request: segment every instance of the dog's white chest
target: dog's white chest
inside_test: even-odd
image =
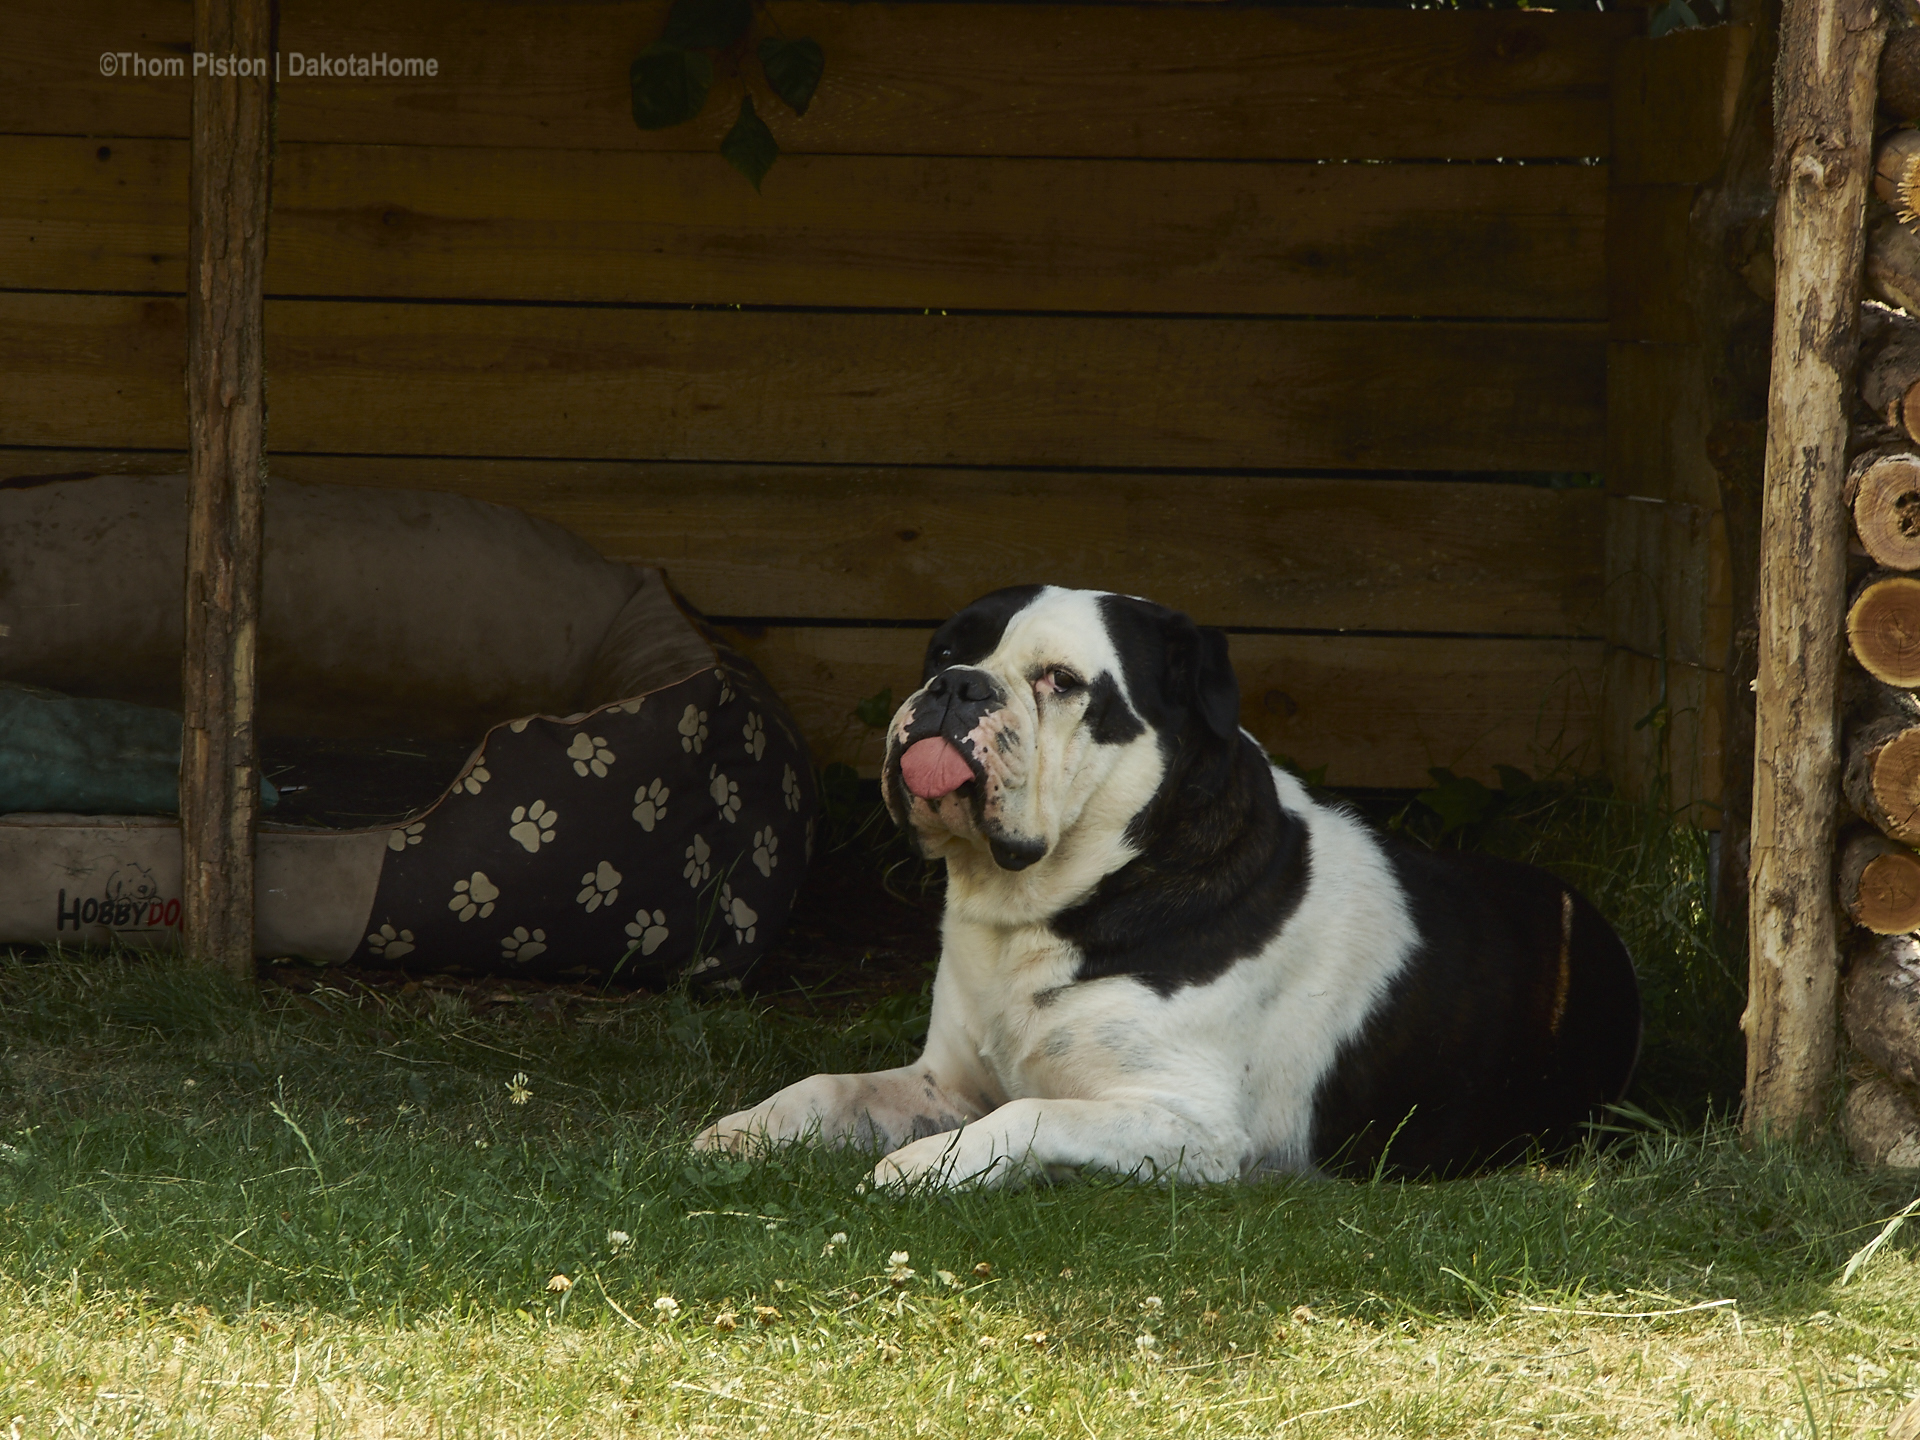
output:
[[[1083,1093],[1072,1077],[1080,1057],[1075,1037],[1087,1032],[1074,1018],[1085,1006],[1084,987],[1070,984],[1079,959],[1073,948],[1042,929],[997,932],[981,927],[950,925],[936,1008],[943,1011],[999,1091],[995,1101]]]

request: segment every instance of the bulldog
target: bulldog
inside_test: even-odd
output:
[[[997,590],[958,613],[931,637],[921,685],[892,718],[881,784],[891,816],[947,868],[947,894],[927,1045],[914,1064],[866,1075],[815,1075],[707,1128],[695,1145],[739,1152],[794,1139],[880,1151],[875,1185],[1000,1183],[1082,1169],[1207,1181],[1317,1171],[1453,1175],[1570,1143],[1599,1109],[1622,1097],[1637,1060],[1641,1019],[1635,969],[1621,940],[1583,895],[1544,870],[1483,856],[1431,852],[1375,832],[1342,806],[1317,800],[1238,726],[1239,694],[1224,633],[1136,597],[1035,586]]]

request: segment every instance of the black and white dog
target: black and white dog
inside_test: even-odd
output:
[[[876,1184],[996,1182],[1083,1166],[1211,1181],[1324,1167],[1446,1174],[1517,1158],[1532,1144],[1561,1145],[1626,1088],[1637,1057],[1641,1021],[1635,973],[1623,943],[1586,899],[1543,870],[1483,857],[1428,852],[1381,837],[1343,809],[1318,803],[1238,728],[1238,690],[1223,635],[1164,607],[1115,594],[1020,586],[986,595],[938,629],[928,647],[923,685],[893,717],[882,780],[890,813],[947,866],[947,900],[928,1042],[915,1064],[869,1075],[816,1075],[706,1129],[695,1144],[737,1150],[799,1137],[882,1149]]]

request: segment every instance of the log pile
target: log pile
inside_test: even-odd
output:
[[[1876,140],[1867,233],[1865,287],[1851,461],[1842,497],[1852,526],[1846,636],[1852,663],[1842,681],[1844,792],[1851,815],[1836,842],[1838,901],[1855,926],[1840,1001],[1852,1083],[1841,1118],[1857,1158],[1870,1165],[1920,1170],[1920,558],[1920,129],[1904,128],[1920,121],[1920,28],[1898,30],[1888,40],[1879,71],[1881,125],[1900,122]]]

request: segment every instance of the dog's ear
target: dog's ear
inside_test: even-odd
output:
[[[1239,727],[1240,691],[1231,663],[1226,634],[1218,628],[1197,626],[1187,615],[1176,613],[1168,619],[1166,693],[1171,701],[1189,707],[1215,736],[1227,740],[1236,734]]]

